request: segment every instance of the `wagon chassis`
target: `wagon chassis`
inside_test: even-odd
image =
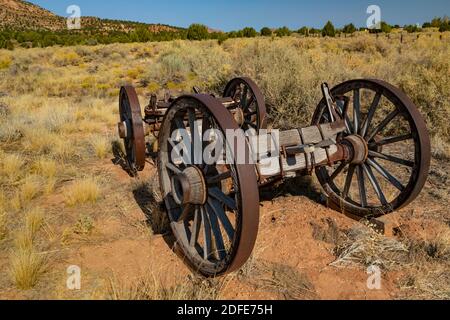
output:
[[[119,136],[124,140],[126,159],[132,172],[144,171],[147,154],[146,136],[154,136],[152,150],[157,156],[158,173],[161,191],[173,233],[188,263],[197,271],[205,276],[216,276],[238,270],[248,259],[254,247],[259,225],[259,188],[280,180],[315,173],[331,206],[344,213],[361,219],[381,217],[405,207],[419,195],[427,179],[430,163],[430,141],[425,123],[417,108],[409,98],[397,88],[383,81],[371,79],[351,80],[330,89],[326,83],[321,86],[323,98],[317,107],[310,127],[281,131],[267,129],[267,117],[264,97],[257,85],[249,78],[241,77],[230,81],[221,97],[201,93],[194,87],[194,93],[173,97],[166,95],[161,101],[153,94],[143,116],[136,91],[129,85],[120,90],[120,121],[118,125]],[[210,130],[226,135],[227,130],[233,130],[242,147],[239,151],[226,140],[220,142],[224,149],[231,149],[229,161],[208,163],[202,157],[209,145],[203,142],[199,151],[194,151],[195,137],[203,137]],[[177,138],[178,145],[182,145],[194,161],[188,162],[182,157],[174,159],[174,132],[185,130],[189,137],[185,139]],[[243,155],[256,158],[254,162],[241,162],[238,157]],[[408,146],[409,152],[402,151]]]

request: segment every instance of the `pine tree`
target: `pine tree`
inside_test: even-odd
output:
[[[325,37],[326,36],[331,37],[335,37],[336,33],[335,27],[334,26],[331,21],[328,21],[326,25],[324,27],[322,31],[322,35]]]

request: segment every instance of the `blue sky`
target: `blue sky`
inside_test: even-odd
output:
[[[330,19],[338,28],[351,21],[358,26],[365,26],[368,15],[366,11],[368,6],[374,4],[381,8],[382,20],[392,24],[411,24],[422,23],[431,19],[436,16],[450,15],[450,0],[373,0],[369,1],[361,0],[334,1],[330,0],[280,0],[276,1],[262,0],[168,0],[95,0],[32,0],[30,1],[63,16],[67,16],[66,11],[67,6],[74,4],[80,6],[83,16],[95,16],[106,18],[138,21],[150,23],[159,23],[185,27],[193,23],[203,23],[212,28],[227,31],[239,29],[249,26],[259,29],[264,26],[274,27],[287,26],[293,29],[297,29],[302,26],[321,27]]]

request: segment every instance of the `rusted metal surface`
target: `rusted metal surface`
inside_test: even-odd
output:
[[[358,135],[350,135],[344,138],[342,143],[347,146],[348,146],[351,151],[351,158],[349,162],[353,164],[361,164],[367,161],[369,151],[367,142],[366,142],[364,138]]]
[[[252,128],[258,130],[267,128],[267,113],[264,96],[259,88],[254,81],[247,77],[241,77],[231,80],[226,87],[224,93],[224,97],[230,97],[235,101],[237,100],[237,96],[247,96],[247,92],[251,97],[252,101],[247,100],[243,101],[239,100],[239,106],[243,111],[245,120],[243,126],[241,126],[245,131]]]
[[[369,127],[369,121],[360,122],[356,132],[363,136],[369,148],[367,156],[364,155],[365,161],[359,161],[355,164],[344,163],[331,175],[326,168],[317,168],[316,173],[321,184],[331,201],[343,211],[362,217],[377,217],[400,209],[407,205],[416,198],[422,189],[428,176],[430,163],[431,151],[429,135],[423,118],[414,104],[401,90],[383,81],[370,79],[363,79],[344,82],[331,90],[334,97],[349,95],[361,90],[366,90],[374,93],[374,99],[366,119],[375,113],[382,99],[393,106],[391,113],[384,116],[384,120]],[[414,148],[413,160],[404,159],[397,156],[383,153],[383,145],[399,143],[410,140]],[[396,137],[383,136],[383,129],[398,116],[409,125],[408,131]],[[398,196],[392,201],[387,200],[378,181],[374,176],[375,171],[385,180],[399,190]],[[402,177],[405,182],[401,182],[380,163],[380,159],[408,169]],[[326,121],[326,105],[323,100],[317,108],[312,123],[317,124]],[[348,193],[347,185],[351,185],[355,177],[359,186],[359,194],[361,199],[351,199]],[[371,184],[380,202],[379,205],[371,205],[367,203],[367,195]],[[348,167],[347,177],[344,189],[339,188],[332,180],[345,173]],[[354,122],[349,124],[350,129],[355,132]],[[405,170],[397,170],[402,173]]]
[[[252,253],[258,232],[259,220],[259,197],[256,173],[253,165],[247,164],[237,164],[235,159],[235,163],[228,168],[230,172],[229,178],[224,172],[220,173],[211,167],[197,166],[203,171],[204,179],[208,185],[208,197],[206,206],[192,201],[187,204],[174,204],[171,196],[173,188],[170,177],[174,175],[168,167],[175,171],[183,172],[172,163],[169,155],[170,147],[168,140],[172,133],[172,129],[183,122],[175,119],[183,120],[190,116],[197,118],[194,114],[200,111],[203,115],[204,131],[208,126],[212,118],[220,130],[224,133],[227,129],[238,130],[238,140],[242,141],[246,147],[246,153],[250,152],[244,135],[226,108],[214,98],[208,95],[189,95],[178,98],[168,110],[161,129],[159,138],[160,150],[158,157],[158,171],[163,195],[171,222],[172,229],[187,260],[201,273],[207,276],[214,276],[238,270],[247,260]],[[227,192],[226,189],[218,188],[216,179],[232,180],[234,188],[234,203],[227,205],[233,208],[235,223],[231,245],[225,252],[210,252],[217,255],[214,259],[208,254],[203,256],[197,246],[192,246],[192,231],[189,239],[184,223],[180,223],[179,211],[182,219],[189,217],[195,219],[192,215],[203,217],[199,220],[216,219],[211,214],[212,206],[216,203],[213,210],[221,210],[216,201],[218,196],[212,192]],[[222,235],[213,232],[215,228],[220,228],[220,224],[211,223],[212,235],[210,241],[216,240]],[[222,193],[227,197],[224,203],[231,202],[231,196]],[[203,251],[208,251],[208,245],[203,242]],[[223,242],[219,241],[215,246],[224,247]],[[196,212],[189,214],[190,209]],[[238,157],[235,149],[234,157]],[[192,189],[185,189],[190,193]],[[220,234],[227,234],[226,230]],[[224,214],[220,214],[224,220]],[[191,221],[194,226],[195,221]],[[228,233],[232,232],[228,228]]]
[[[145,136],[141,111],[139,101],[135,89],[129,85],[121,88],[120,93],[119,106],[121,123],[118,126],[120,136],[123,137],[125,146],[127,161],[132,171],[142,171],[145,166],[146,151],[145,142]]]

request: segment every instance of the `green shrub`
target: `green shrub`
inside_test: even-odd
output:
[[[250,27],[247,27],[242,30],[243,37],[252,38],[257,36],[257,33],[255,29]]]
[[[7,56],[0,56],[0,70],[9,68],[11,66],[12,62],[12,61],[11,57]]]
[[[291,35],[292,32],[291,31],[288,27],[284,27],[280,28],[276,30],[276,34],[278,37],[282,37]]]
[[[266,27],[265,27],[263,28],[262,28],[260,32],[262,36],[271,36],[272,34],[272,30],[270,28]]]
[[[331,21],[328,21],[326,25],[324,27],[322,31],[322,36],[335,37],[336,33],[336,31],[334,26]]]
[[[193,24],[188,28],[187,35],[187,39],[190,40],[202,40],[207,39],[209,38],[209,34],[208,29],[205,25],[199,24]]]
[[[309,28],[307,27],[304,27],[300,28],[297,32],[302,35],[308,36],[309,34]]]
[[[357,31],[356,28],[353,23],[351,23],[346,25],[345,25],[342,31],[343,33],[348,34],[352,34]]]

